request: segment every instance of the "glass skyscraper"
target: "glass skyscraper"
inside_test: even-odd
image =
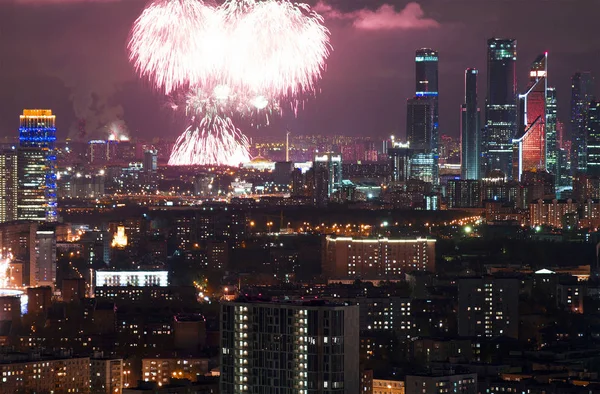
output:
[[[18,158],[18,195],[17,216],[19,220],[28,220],[53,222],[57,221],[56,172],[56,157],[55,153],[56,131],[55,123],[56,119],[51,110],[24,110],[20,118]]]
[[[514,141],[513,162],[513,176],[514,180],[520,180],[523,172],[528,171],[546,171],[546,120],[547,114],[546,105],[547,99],[546,95],[547,87],[547,54],[542,54],[535,59],[530,69],[529,76],[529,83],[524,94],[519,94],[518,131],[517,137]]]
[[[485,110],[485,124],[482,151],[482,174],[487,175],[494,170],[501,170],[506,176],[511,177],[512,153],[512,141],[516,133],[516,120],[517,116],[516,101],[516,71],[515,66],[517,55],[517,40],[493,38],[488,40],[487,71],[487,94]]]
[[[573,172],[585,172],[587,167],[586,162],[587,153],[586,152],[586,141],[587,143],[586,132],[587,128],[586,121],[590,101],[592,100],[594,83],[593,78],[590,72],[577,72],[572,77],[571,117],[571,138],[573,142],[572,149],[572,166]]]
[[[415,96],[411,99],[407,100],[407,139],[415,153],[426,154],[434,158],[432,168],[427,172],[432,174],[431,183],[438,184],[438,171],[437,166],[439,151],[438,153],[439,137],[438,132],[439,128],[438,81],[438,52],[428,48],[424,48],[416,51],[415,60]]]
[[[481,152],[480,129],[480,111],[477,105],[477,80],[478,70],[469,68],[465,72],[465,103],[461,107],[461,178],[465,180],[476,180],[480,178],[480,160]]]
[[[593,101],[590,102],[588,109],[587,130],[587,151],[586,164],[587,168],[586,171],[589,175],[596,176],[600,176],[600,101]]]
[[[556,182],[558,185],[558,175],[559,171],[558,166],[558,151],[559,149],[557,139],[557,97],[556,88],[552,87],[547,87],[546,92],[546,167],[547,171],[555,175]]]

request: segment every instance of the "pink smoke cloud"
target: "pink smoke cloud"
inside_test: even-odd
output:
[[[364,30],[389,30],[422,29],[437,28],[441,26],[436,20],[428,18],[424,18],[425,13],[419,4],[414,2],[408,3],[401,11],[396,11],[394,7],[388,4],[384,4],[374,11],[367,9],[349,12],[343,12],[323,2],[319,2],[314,9],[328,19],[351,20],[353,27]]]

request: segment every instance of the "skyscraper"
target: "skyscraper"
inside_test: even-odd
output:
[[[594,80],[590,72],[577,72],[572,77],[571,117],[571,138],[573,142],[572,149],[572,155],[571,159],[573,172],[585,172],[586,168],[586,121],[589,104],[593,95]]]
[[[313,175],[313,195],[314,203],[319,206],[326,205],[329,197],[334,193],[341,188],[342,176],[342,159],[340,154],[326,153],[322,155],[316,155],[314,159],[312,171]]]
[[[17,216],[19,220],[29,220],[54,222],[57,218],[56,209],[57,205],[56,194],[56,157],[54,152],[56,137],[55,117],[50,110],[35,110],[24,110],[20,118],[18,158],[18,199]]]
[[[588,112],[587,121],[586,143],[587,147],[586,154],[586,171],[589,175],[596,176],[600,176],[600,101],[591,100],[587,112]]]
[[[13,221],[17,219],[18,178],[17,169],[17,151],[12,149],[11,150],[0,151],[0,223],[9,221]]]
[[[546,109],[547,71],[547,53],[538,56],[531,66],[529,76],[529,83],[524,94],[519,94],[518,123],[518,130],[517,135],[513,142],[514,146],[513,157],[513,176],[514,180],[520,180],[522,173],[526,171],[546,171],[546,121],[547,113]]]
[[[359,394],[359,309],[357,305],[331,304],[321,300],[297,302],[240,301],[221,303],[221,363],[220,388],[223,393],[296,393]]]
[[[430,97],[416,97],[407,100],[407,139],[413,149],[423,152],[431,152],[437,147],[437,143],[434,139],[433,127],[435,120],[435,103]]]
[[[487,69],[487,94],[485,112],[485,124],[482,151],[482,174],[487,175],[494,170],[501,170],[506,176],[511,177],[512,155],[512,140],[516,132],[516,93],[517,89],[515,64],[517,56],[517,40],[494,38],[488,40]]]
[[[425,154],[433,157],[432,168],[426,172],[434,175],[430,181],[437,185],[438,182],[438,171],[437,167],[438,159],[439,130],[438,79],[438,52],[427,48],[416,50],[415,63],[415,79],[416,83],[415,96],[407,101],[407,139],[416,154]]]
[[[392,147],[389,148],[387,152],[391,162],[391,174],[393,182],[404,182],[408,180],[410,176],[410,164],[413,151],[410,147],[410,143],[402,143],[392,140]]]
[[[559,149],[557,132],[558,126],[557,113],[558,109],[556,87],[547,87],[546,92],[546,167],[547,171],[555,175],[556,183],[558,183],[559,176],[558,159]]]
[[[461,107],[461,178],[465,180],[476,180],[480,178],[480,160],[481,152],[480,129],[480,111],[477,107],[477,80],[478,70],[470,68],[465,71],[465,102]]]

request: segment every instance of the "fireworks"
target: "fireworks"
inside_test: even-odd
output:
[[[325,60],[329,54],[329,33],[323,25],[323,19],[305,4],[296,4],[286,0],[228,0],[221,6],[210,6],[200,0],[157,0],[145,9],[134,25],[129,44],[130,59],[141,77],[149,80],[155,88],[170,96],[170,107],[176,110],[184,107],[186,116],[201,120],[198,127],[190,126],[178,139],[169,161],[170,165],[219,164],[238,164],[249,159],[248,141],[233,124],[231,117],[250,117],[258,123],[268,123],[270,114],[281,111],[282,100],[290,102],[292,108],[297,108],[298,97],[315,91],[315,85],[325,67]]]
[[[249,144],[248,139],[237,129],[229,118],[213,117],[203,117],[198,126],[189,126],[186,130],[177,140],[168,163],[170,165],[206,165],[217,164],[233,166],[237,166],[242,163],[251,160],[248,152]]]

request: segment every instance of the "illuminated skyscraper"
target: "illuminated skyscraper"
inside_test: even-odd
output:
[[[56,179],[55,169],[56,165],[55,146],[56,136],[55,117],[50,110],[35,110],[24,110],[20,118],[18,158],[18,199],[17,216],[19,220],[28,220],[53,222],[57,220]]]
[[[559,149],[557,131],[558,124],[557,117],[557,97],[556,88],[552,87],[547,87],[546,94],[546,170],[554,175],[558,183],[558,175],[559,171],[558,166],[558,155]]]
[[[587,125],[587,139],[586,143],[587,147],[586,155],[586,171],[589,175],[596,176],[600,176],[600,101],[591,100],[588,108]]]
[[[438,87],[438,52],[427,48],[416,50],[415,63],[415,76],[416,86],[414,98],[407,100],[407,139],[416,154],[427,154],[434,158],[431,169],[426,172],[433,174],[431,182],[438,184],[438,171],[437,167],[439,151],[438,152],[439,138],[439,113],[438,98],[439,94]]]
[[[328,198],[334,193],[341,188],[342,176],[342,159],[340,154],[326,153],[322,155],[316,155],[313,162],[313,196],[315,204],[321,206],[326,205]]]
[[[516,101],[517,86],[515,65],[517,56],[517,41],[513,39],[505,39],[493,38],[488,40],[487,71],[487,94],[485,112],[485,122],[482,151],[482,175],[488,175],[494,170],[501,170],[507,176],[511,177],[512,153],[512,141],[516,133],[516,120],[517,116]]]
[[[481,152],[480,129],[480,112],[477,106],[477,80],[478,70],[469,68],[465,72],[465,103],[461,107],[461,178],[464,180],[476,180],[480,178],[480,160]]]
[[[586,122],[589,105],[593,95],[594,80],[590,72],[577,72],[572,77],[571,117],[571,138],[573,142],[571,159],[573,172],[583,172],[587,169],[586,162],[586,128],[587,130]]]
[[[0,223],[9,221],[13,221],[17,219],[18,178],[17,169],[17,151],[12,149],[11,150],[0,151]]]
[[[438,97],[438,52],[427,48],[416,50],[415,63],[416,61],[416,85],[415,94],[417,97],[424,96]]]
[[[514,141],[513,162],[513,179],[520,180],[523,171],[546,171],[546,114],[547,64],[547,53],[539,56],[532,64],[529,76],[530,81],[524,94],[519,94],[518,133]]]

